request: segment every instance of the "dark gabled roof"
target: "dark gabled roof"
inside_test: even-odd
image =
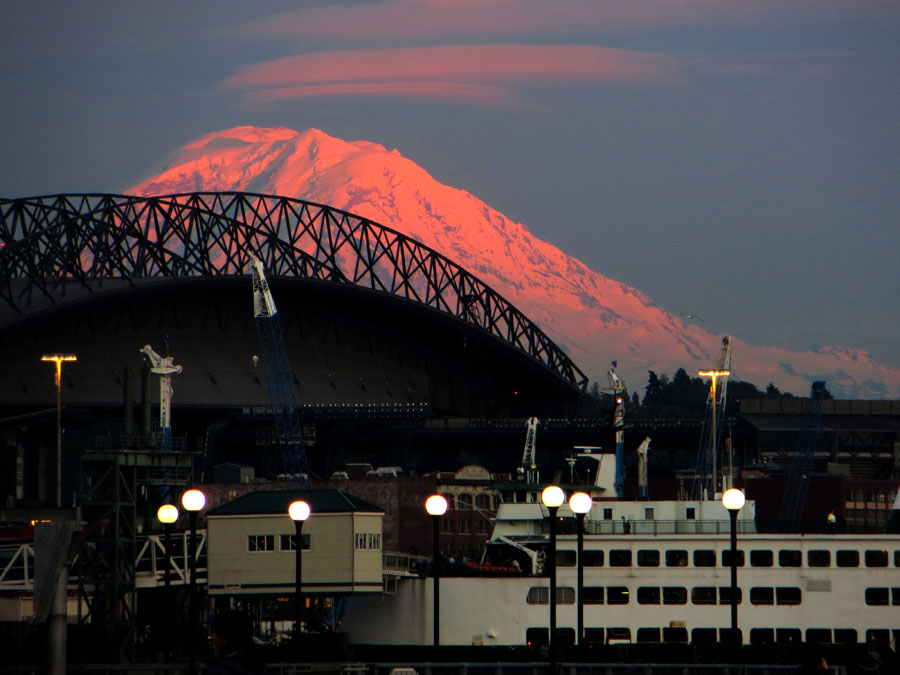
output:
[[[287,514],[289,505],[295,500],[305,500],[310,506],[311,514],[322,513],[357,512],[385,512],[382,507],[350,494],[340,489],[289,490],[255,491],[208,511],[207,516],[238,515]]]

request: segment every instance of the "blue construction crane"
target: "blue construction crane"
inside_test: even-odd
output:
[[[253,288],[254,313],[266,376],[269,394],[284,471],[288,478],[299,480],[305,488],[309,483],[309,472],[306,454],[303,445],[302,432],[291,380],[291,369],[285,346],[279,316],[265,276],[262,261],[250,253],[249,267]]]
[[[804,426],[798,437],[796,448],[797,452],[792,463],[784,491],[780,514],[781,529],[785,532],[795,531],[801,521],[809,485],[809,477],[821,431],[821,417],[826,388],[826,381],[816,381],[812,383],[810,399],[804,422]]]
[[[613,362],[613,366],[608,372],[609,386],[613,393],[615,403],[613,413],[613,425],[615,432],[615,449],[616,469],[614,483],[615,493],[606,493],[610,496],[624,497],[625,471],[624,446],[625,412],[625,403],[627,396],[626,384],[619,378],[615,371],[616,362]]]
[[[718,457],[726,404],[728,375],[730,374],[732,337],[728,335],[723,337],[720,355],[716,370],[703,372],[713,378],[706,406],[706,412],[701,430],[701,435],[690,498],[694,500],[714,499],[718,489]]]

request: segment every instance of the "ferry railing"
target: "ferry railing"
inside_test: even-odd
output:
[[[589,534],[608,535],[625,535],[629,534],[652,535],[685,535],[689,534],[730,536],[730,520],[655,520],[636,520],[624,521],[608,520],[597,520],[585,521],[585,532]],[[737,524],[737,531],[742,534],[753,533],[757,531],[753,521],[743,522],[739,520]],[[574,527],[571,532],[565,531],[564,534],[575,534]]]

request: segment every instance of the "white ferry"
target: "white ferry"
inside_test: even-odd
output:
[[[586,520],[583,550],[583,643],[695,643],[723,641],[731,625],[730,519],[721,501],[618,501],[596,497]],[[739,513],[737,547],[738,627],[743,644],[796,642],[900,644],[900,534],[766,534],[755,531],[753,502],[748,502]],[[440,645],[523,646],[549,643],[549,581],[543,562],[549,539],[549,510],[530,496],[525,502],[500,505],[486,559],[479,565],[459,563],[440,579]],[[433,638],[433,578],[400,579],[395,591],[373,598],[350,598],[342,627],[354,644],[431,645]],[[574,644],[577,621],[577,541],[574,515],[565,504],[558,510],[557,534],[557,645]],[[900,515],[900,495],[896,496],[892,522]]]

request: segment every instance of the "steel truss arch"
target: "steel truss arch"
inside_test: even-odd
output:
[[[451,316],[502,341],[536,361],[580,391],[586,390],[587,378],[568,357],[538,326],[488,285],[446,257],[399,232],[362,217],[324,205],[287,197],[237,192],[197,193],[146,197],[104,194],[76,194],[0,200],[0,327],[67,302],[134,285],[150,279],[244,275],[250,251],[261,258],[269,275],[347,284],[401,298]]]

